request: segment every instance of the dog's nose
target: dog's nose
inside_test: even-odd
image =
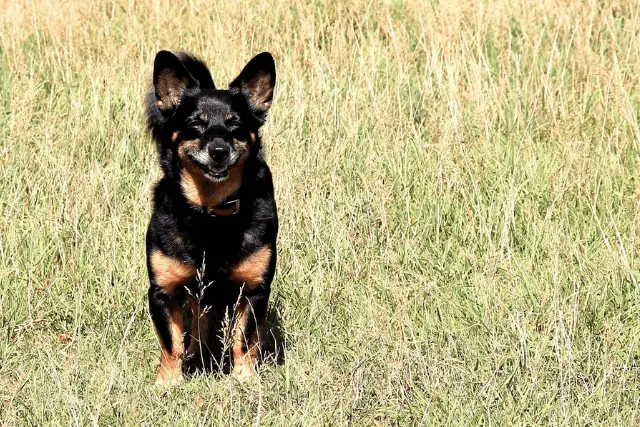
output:
[[[219,144],[214,144],[209,149],[209,153],[211,157],[215,162],[220,163],[224,162],[228,158],[230,154],[230,150],[227,144],[223,144],[225,145]]]

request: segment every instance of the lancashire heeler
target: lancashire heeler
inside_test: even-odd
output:
[[[259,131],[271,106],[276,78],[275,65],[271,54],[264,52],[254,57],[230,84],[228,90],[217,89],[205,64],[188,53],[161,51],[155,57],[152,90],[147,99],[148,126],[157,145],[163,177],[156,184],[153,197],[153,212],[147,233],[147,264],[150,281],[149,306],[162,351],[158,382],[173,382],[196,370],[219,366],[223,345],[221,328],[225,315],[234,320],[228,345],[234,373],[242,376],[255,373],[271,284],[275,272],[278,223],[271,173],[264,158]],[[190,333],[184,334],[183,308],[188,299],[193,318]],[[206,265],[203,278],[199,274],[203,261]]]

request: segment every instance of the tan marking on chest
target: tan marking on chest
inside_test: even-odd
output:
[[[165,255],[159,250],[154,250],[151,256],[151,265],[154,275],[156,283],[160,286],[165,293],[172,293],[177,287],[185,284],[195,276],[196,268],[179,260],[170,257]]]
[[[251,289],[259,285],[262,281],[270,262],[272,253],[270,248],[265,246],[260,249],[249,256],[235,266],[232,270],[230,276],[231,280],[250,289]]]

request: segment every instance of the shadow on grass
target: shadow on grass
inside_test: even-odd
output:
[[[274,303],[269,305],[265,326],[263,334],[262,364],[271,364],[279,366],[285,363],[286,345],[284,337],[284,331],[280,316],[280,301],[274,301]]]

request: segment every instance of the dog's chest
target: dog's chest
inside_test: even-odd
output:
[[[222,223],[211,226],[202,226],[190,231],[185,242],[185,250],[190,258],[196,265],[200,266],[204,263],[208,272],[220,271],[224,271],[243,258],[243,255],[251,252],[256,243],[255,231],[252,227],[242,226],[232,223],[227,224]]]

